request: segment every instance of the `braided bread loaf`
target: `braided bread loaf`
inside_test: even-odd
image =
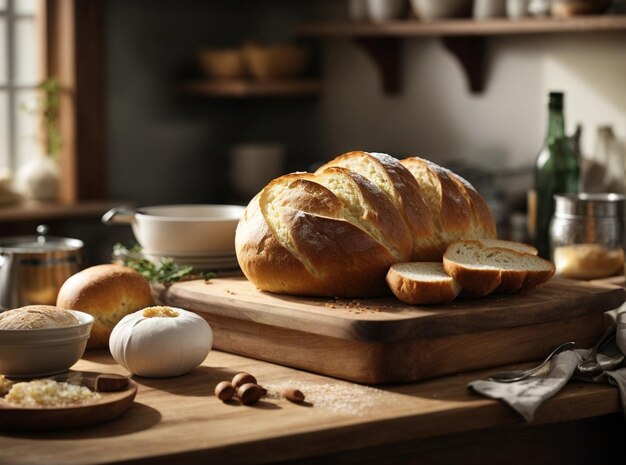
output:
[[[282,176],[272,181],[252,199],[238,225],[235,242],[238,261],[246,277],[261,290],[287,294],[319,296],[363,297],[384,295],[390,293],[384,278],[390,266],[396,262],[441,260],[446,244],[460,238],[495,237],[495,224],[483,200],[467,182],[429,162],[419,159],[408,159],[401,162],[389,155],[363,152],[351,152],[340,156],[323,166],[314,173],[294,173]],[[454,221],[455,216],[460,218],[458,225]]]

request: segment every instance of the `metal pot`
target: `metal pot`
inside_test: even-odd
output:
[[[54,305],[60,288],[67,278],[79,271],[82,260],[82,254],[83,242],[79,240],[59,237],[46,237],[47,227],[42,225],[37,228],[38,236],[21,236],[0,238],[0,306],[8,309],[37,304],[46,305]]]

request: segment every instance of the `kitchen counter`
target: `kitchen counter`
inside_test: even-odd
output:
[[[614,386],[572,382],[539,409],[534,422],[528,425],[505,404],[468,392],[465,388],[468,381],[481,377],[493,370],[455,375],[417,383],[371,388],[213,350],[201,367],[182,377],[163,379],[134,378],[140,386],[134,405],[120,417],[107,423],[77,430],[42,433],[0,432],[0,464],[74,464],[147,463],[151,464],[196,463],[243,464],[273,462],[314,463],[417,463],[409,458],[419,457],[419,463],[485,463],[506,461],[510,463],[586,463],[583,458],[623,452],[624,421],[621,415],[618,391]],[[249,371],[270,391],[269,396],[254,406],[220,402],[213,394],[214,385],[240,371]],[[87,352],[73,368],[86,371],[126,373],[105,351]],[[284,384],[301,387],[310,402],[295,405],[276,394]]]

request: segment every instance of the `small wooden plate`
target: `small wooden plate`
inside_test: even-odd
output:
[[[124,389],[116,392],[99,392],[101,398],[96,401],[78,405],[27,407],[14,405],[0,397],[0,430],[27,431],[68,429],[92,425],[113,419],[125,412],[133,403],[138,387],[137,383],[129,379],[128,384]],[[52,378],[60,382],[74,379],[78,379],[82,385],[93,386],[96,377],[102,373],[82,372],[73,371]]]

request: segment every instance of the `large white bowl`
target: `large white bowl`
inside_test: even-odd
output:
[[[84,352],[95,317],[83,312],[70,310],[79,320],[79,325],[57,328],[29,329],[0,329],[0,373],[8,377],[21,378],[45,376],[65,372],[80,359]]]
[[[146,253],[176,256],[182,255],[193,256],[204,256],[217,253],[227,254],[235,250],[234,240],[236,228],[245,208],[237,205],[166,205],[146,207],[135,210],[124,208],[115,208],[106,213],[101,220],[106,224],[121,223],[131,225],[136,240]]]

